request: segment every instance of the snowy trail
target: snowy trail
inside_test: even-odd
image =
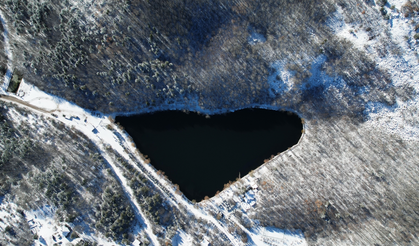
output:
[[[0,20],[3,26],[4,32],[3,31],[4,39],[4,45],[5,53],[8,58],[7,71],[4,77],[4,83],[0,86],[0,90],[4,92],[6,92],[9,85],[10,79],[11,81],[12,72],[13,66],[12,68],[13,55],[11,51],[10,44],[8,36],[8,26],[6,20],[2,11],[0,9]]]
[[[195,217],[203,219],[213,224],[219,230],[225,235],[232,245],[242,245],[229,233],[228,233],[227,229],[222,226],[214,217],[210,216],[196,208],[182,197],[182,196],[177,194],[170,186],[167,181],[158,176],[147,164],[143,163],[143,165],[150,169],[147,176],[149,178],[150,182],[152,182],[158,187],[165,193],[168,199],[173,205],[177,207],[181,204],[186,207],[188,211],[193,213]],[[169,189],[161,188],[163,183],[163,187],[169,187]],[[158,180],[159,183],[156,183],[155,180]],[[133,166],[139,169],[136,165]],[[150,179],[151,174],[153,178]]]
[[[181,204],[186,207],[188,211],[193,213],[195,217],[203,219],[211,223],[226,236],[219,235],[225,238],[225,240],[230,241],[231,245],[243,245],[235,239],[214,217],[208,215],[204,212],[196,208],[181,195],[177,195],[171,184],[157,174],[155,170],[149,165],[145,163],[142,159],[136,157],[136,162],[141,164],[144,169],[140,168],[136,163],[133,163],[129,155],[126,153],[121,145],[119,145],[119,148],[116,148],[120,155],[130,162],[131,165],[139,171],[143,173],[148,179],[152,183],[161,190],[161,192],[165,195],[167,199],[173,206],[177,207]],[[127,148],[131,150],[131,153],[135,153],[134,147],[127,145],[127,140],[122,144],[125,144]],[[126,137],[126,133],[122,132],[117,128],[118,133]]]
[[[185,198],[175,192],[171,183],[157,174],[155,169],[136,155],[136,148],[131,145],[125,132],[114,126],[114,132],[105,127],[113,124],[104,115],[98,116],[64,100],[35,89],[29,86],[25,87],[24,80],[18,93],[20,97],[0,95],[0,100],[16,103],[26,108],[37,111],[50,117],[52,113],[64,113],[80,117],[79,119],[69,118],[60,115],[55,118],[69,126],[73,126],[87,136],[102,150],[108,145],[111,145],[113,149],[126,159],[131,165],[142,173],[156,186],[173,206],[179,207],[180,204],[196,217],[206,220],[221,232],[219,236],[232,245],[244,245],[235,237],[229,233],[225,225],[192,204]],[[400,57],[391,57],[381,58],[373,48],[365,49],[366,45],[373,47],[380,44],[377,39],[369,40],[367,34],[360,27],[356,26],[358,30],[355,34],[351,31],[354,27],[344,21],[344,12],[340,8],[328,24],[332,26],[338,36],[352,42],[355,47],[366,52],[377,62],[378,66],[391,72],[394,85],[410,84],[419,90],[419,86],[416,82],[419,78],[419,66],[416,55],[419,47],[409,43],[417,42],[416,40],[406,41],[404,37],[411,37],[415,34],[412,26],[405,17],[394,11],[391,18],[390,37],[394,42],[398,42],[403,49],[404,55]],[[373,108],[378,105],[367,105],[369,110],[376,112],[370,114],[371,118],[366,124],[370,124],[373,128],[380,127],[386,131],[393,131],[408,139],[416,139],[419,135],[419,126],[405,126],[401,113],[405,107],[419,107],[419,101],[416,97],[413,101],[400,103],[395,109],[389,108]],[[154,245],[159,245],[158,241],[152,230],[151,223],[144,214],[125,178],[122,171],[106,152],[102,151],[102,155],[106,160],[115,174],[123,190],[135,210],[137,218]],[[5,52],[8,58],[8,70],[3,84],[0,88],[0,92],[6,94],[12,71],[12,63],[13,57],[8,37],[7,23],[0,9],[0,19],[4,28]],[[281,63],[277,63],[274,67],[278,71],[272,79],[277,75],[281,75],[285,84],[276,84],[271,81],[271,86],[276,91],[287,90],[293,85],[288,83],[291,75],[283,71]],[[249,230],[242,226],[232,215],[229,219],[239,225],[242,230],[246,232],[256,245],[264,245],[261,238],[263,231],[256,229]],[[389,0],[399,8],[405,1],[403,0]],[[325,57],[319,57],[315,63],[320,65]],[[175,105],[179,107],[189,108],[188,105]],[[261,107],[269,108],[269,105],[257,105]],[[122,140],[116,136],[115,132],[122,136]],[[408,78],[407,74],[412,74],[412,78]],[[303,140],[305,132],[302,136],[299,141]],[[301,238],[302,244],[306,243]],[[229,212],[224,215],[230,216]],[[416,16],[415,21],[419,20]]]
[[[37,111],[50,117],[53,112],[67,113],[79,117],[79,119],[86,119],[87,122],[80,120],[72,120],[62,116],[56,116],[56,119],[67,125],[73,126],[88,136],[91,140],[95,142],[100,149],[104,149],[104,144],[109,144],[133,166],[144,174],[152,182],[156,185],[174,206],[178,207],[180,203],[183,205],[198,218],[204,219],[212,224],[224,234],[222,237],[233,245],[241,245],[241,243],[235,238],[214,218],[196,208],[181,196],[176,193],[168,182],[159,176],[152,167],[145,163],[141,159],[137,158],[136,163],[132,161],[130,157],[125,151],[124,147],[129,149],[131,153],[135,153],[135,148],[129,145],[126,134],[115,127],[116,131],[124,137],[124,142],[121,143],[111,131],[106,128],[107,124],[112,124],[105,116],[97,117],[73,104],[66,102],[64,104],[62,99],[58,99],[45,93],[27,86],[26,81],[22,81],[24,86],[19,89],[19,93],[24,92],[23,100],[14,96],[0,95],[0,100],[16,103],[26,108]],[[136,201],[133,193],[122,173],[115,165],[107,154],[103,151],[103,155],[117,176],[122,186],[124,191],[142,218],[138,221],[143,221],[147,232],[154,245],[159,245],[157,239],[151,230],[151,225],[142,212],[140,206]],[[98,133],[93,133],[91,129],[96,129]],[[142,169],[136,164],[138,163],[144,168]],[[36,100],[40,98],[44,99],[42,101]],[[31,104],[36,102],[38,105]],[[43,105],[49,105],[44,108]]]
[[[7,95],[0,95],[0,100],[16,103],[26,108],[37,111],[51,118],[51,113],[57,113],[53,117],[67,125],[72,126],[82,132],[97,145],[99,149],[103,150],[109,145],[139,171],[161,191],[171,205],[178,207],[180,203],[191,213],[196,217],[204,220],[211,224],[221,232],[219,235],[229,245],[244,245],[241,241],[230,233],[224,225],[206,212],[196,207],[188,200],[184,196],[177,194],[172,184],[164,178],[158,175],[153,167],[142,160],[136,153],[136,147],[132,145],[126,132],[113,125],[113,131],[106,127],[113,124],[106,115],[99,114],[87,111],[63,99],[53,96],[41,91],[34,86],[29,84],[23,79],[18,92],[19,97],[11,94]],[[124,192],[129,199],[135,210],[137,217],[154,245],[159,245],[156,236],[152,233],[151,224],[147,219],[136,200],[132,189],[128,186],[127,181],[120,170],[104,150],[102,152],[102,156],[106,159],[122,187]],[[258,239],[258,232],[245,230],[255,243]]]
[[[60,99],[47,94],[29,85],[23,80],[18,93],[26,95],[22,99],[12,95],[0,95],[0,100],[16,103],[26,108],[37,111],[51,118],[51,113],[65,113],[77,116],[80,120],[73,120],[65,117],[56,115],[56,119],[67,125],[73,126],[80,131],[89,137],[101,149],[105,149],[104,144],[109,144],[134,167],[141,172],[157,187],[161,190],[171,204],[177,207],[181,204],[183,205],[198,218],[201,218],[211,223],[225,235],[221,236],[227,241],[230,241],[231,245],[241,245],[216,219],[208,215],[196,208],[181,196],[176,193],[168,182],[159,176],[153,168],[144,162],[140,158],[136,158],[136,162],[133,162],[130,157],[125,151],[124,147],[129,149],[131,153],[135,153],[135,148],[129,145],[126,134],[115,127],[115,131],[125,138],[122,144],[111,131],[107,129],[107,124],[112,124],[105,116],[97,117],[77,106]],[[133,206],[142,218],[138,220],[143,222],[144,227],[154,245],[159,245],[157,239],[151,229],[151,224],[142,212],[140,205],[137,202],[133,193],[121,171],[112,161],[112,159],[103,151],[102,155],[106,159],[116,175],[123,189]],[[93,133],[91,129],[96,129],[98,133]],[[139,162],[142,168],[138,167]],[[80,119],[86,119],[86,122]]]
[[[124,137],[123,141],[117,138],[113,132],[107,129],[107,125],[112,124],[107,117],[103,115],[99,117],[94,116],[89,112],[77,106],[62,99],[43,92],[34,86],[29,84],[23,79],[17,95],[21,95],[21,98],[11,95],[0,95],[0,99],[4,101],[14,102],[30,109],[38,111],[50,117],[52,113],[56,113],[55,118],[67,125],[73,126],[94,141],[101,150],[105,148],[101,145],[108,144],[123,157],[134,167],[146,176],[155,186],[159,188],[173,206],[178,207],[180,203],[184,206],[198,218],[201,218],[209,222],[219,229],[224,235],[225,240],[230,241],[232,245],[241,245],[241,243],[228,232],[215,218],[196,208],[187,200],[182,196],[177,194],[170,183],[158,175],[153,167],[145,163],[142,159],[135,155],[136,148],[130,145],[127,134],[114,126],[114,130]],[[141,214],[143,218],[147,218],[142,213],[139,205],[136,201],[131,188],[127,185],[126,181],[121,172],[112,162],[108,156],[107,160],[118,177],[125,191],[130,199]],[[132,156],[136,156],[134,162],[128,153],[124,149],[129,149]],[[71,119],[67,118],[69,115],[77,116],[78,120]],[[91,132],[94,128],[98,133]],[[64,112],[68,116],[63,116]],[[86,122],[81,119],[86,119]],[[150,228],[149,223],[147,228]]]
[[[155,245],[159,245],[156,235],[152,232],[152,228],[151,224],[147,219],[144,213],[142,212],[141,207],[138,203],[135,198],[135,196],[132,190],[127,183],[127,181],[124,177],[122,173],[111,160],[107,153],[102,151],[102,156],[106,159],[116,175],[119,182],[120,183],[125,194],[135,211],[135,214],[137,219],[143,228],[145,228],[147,234],[151,240],[154,246]]]
[[[31,104],[25,101],[13,96],[0,95],[0,100],[16,103],[25,108],[38,111],[40,113],[45,114],[45,116],[50,117],[52,112],[65,112],[77,115],[77,116],[85,118],[89,123],[79,120],[71,120],[63,116],[61,117],[57,117],[56,119],[67,125],[73,126],[91,139],[101,150],[105,148],[104,144],[118,145],[115,139],[110,141],[109,135],[101,136],[92,132],[91,129],[98,129],[98,132],[105,132],[107,123],[102,124],[103,118],[92,116],[89,112],[85,111],[80,108],[76,109],[67,107],[66,109],[52,110],[48,110]],[[109,164],[116,176],[126,196],[129,200],[136,213],[136,218],[142,225],[153,245],[159,245],[157,238],[152,231],[151,223],[147,219],[142,211],[140,206],[135,199],[132,189],[127,185],[127,181],[120,170],[116,166],[106,152],[102,151],[102,155]],[[55,100],[50,99],[50,104],[58,108],[58,105],[55,105]],[[46,96],[41,98],[47,98]]]
[[[48,114],[49,113],[55,112],[55,110],[46,110],[42,108],[38,107],[35,106],[30,104],[25,101],[18,99],[18,98],[6,95],[0,95],[0,100],[9,102],[13,102],[30,109],[38,111],[42,113]]]

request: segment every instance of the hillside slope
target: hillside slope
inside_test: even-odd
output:
[[[2,101],[1,108],[0,214],[4,215],[0,223],[2,244],[25,245],[44,242],[117,244],[190,245],[287,245],[415,245],[419,243],[418,163],[419,143],[418,109],[419,69],[418,53],[419,5],[417,1],[392,0],[248,1],[91,1],[47,1],[7,0],[0,5],[3,22],[2,28],[9,40],[2,38],[0,62],[10,67],[8,71],[23,74],[22,86],[16,94],[2,90]],[[298,145],[276,156],[238,181],[227,184],[222,192],[196,204],[186,199],[169,179],[153,168],[135,147],[128,135],[112,121],[112,116],[127,113],[143,113],[169,109],[196,111],[206,114],[226,112],[247,107],[256,107],[295,111],[304,121],[304,132]],[[33,224],[47,225],[50,221],[57,228],[44,231]]]

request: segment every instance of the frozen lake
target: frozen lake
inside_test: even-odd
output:
[[[302,125],[301,120],[296,114],[260,109],[246,109],[222,115],[213,115],[209,118],[193,113],[186,114],[180,111],[166,111],[126,117],[119,116],[115,118],[132,137],[141,153],[149,156],[152,165],[157,169],[163,171],[174,184],[178,184],[181,190],[190,200],[194,199],[199,201],[206,196],[211,197],[227,183],[236,179],[239,175],[243,176],[264,163],[264,159],[283,151],[297,143],[301,136]]]

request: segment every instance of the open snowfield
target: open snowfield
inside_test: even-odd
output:
[[[401,49],[401,55],[394,55],[383,58],[378,54],[375,49],[368,48],[380,45],[377,39],[369,40],[368,36],[364,30],[358,26],[351,26],[346,24],[343,19],[342,12],[340,8],[335,19],[331,20],[331,24],[339,37],[349,40],[359,49],[364,51],[369,55],[374,58],[379,67],[392,75],[392,83],[397,86],[410,85],[417,91],[419,90],[419,59],[418,54],[419,50],[418,45],[419,41],[413,38],[415,31],[412,26],[412,22],[419,20],[418,16],[411,18],[406,18],[398,10],[407,1],[401,0],[389,0],[386,8],[390,14],[390,18],[388,21],[382,20],[383,24],[389,26],[392,41],[398,44]],[[406,140],[419,141],[419,126],[416,121],[417,109],[419,105],[419,97],[415,97],[414,100],[406,102],[398,101],[396,105],[392,107],[387,107],[380,103],[370,103],[366,111],[370,118],[366,123],[372,128],[379,128],[392,134],[397,134]],[[391,10],[388,6],[394,5],[395,9]],[[378,10],[380,6],[375,6]]]

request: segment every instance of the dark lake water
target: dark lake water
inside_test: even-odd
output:
[[[221,115],[213,115],[208,119],[201,115],[193,113],[186,114],[180,111],[166,111],[126,117],[118,116],[115,122],[119,122],[133,139],[141,153],[150,157],[151,163],[155,168],[164,172],[172,182],[179,185],[181,190],[190,200],[194,199],[199,201],[206,196],[212,197],[217,191],[221,191],[225,184],[236,179],[239,175],[243,176],[264,163],[264,159],[283,151],[297,143],[301,136],[302,125],[301,120],[297,115],[283,112],[259,109],[247,109]]]

